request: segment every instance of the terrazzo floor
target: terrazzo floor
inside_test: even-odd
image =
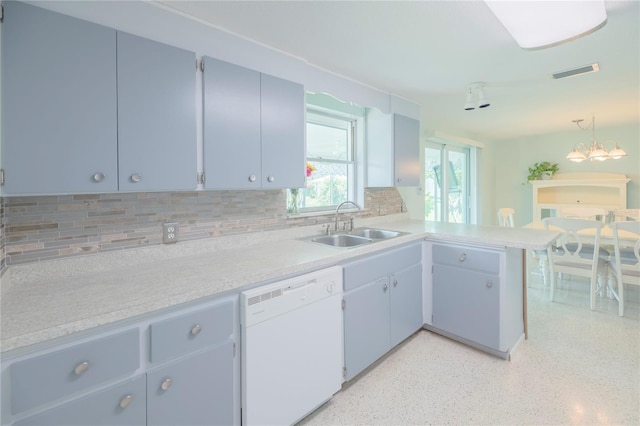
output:
[[[548,300],[548,289],[543,286],[539,277],[533,276],[528,289],[529,337],[513,355],[511,361],[505,361],[424,330],[415,334],[380,361],[347,385],[328,402],[302,421],[300,425],[557,425],[640,425],[640,287],[627,286],[624,318],[617,316],[617,301],[599,298],[595,312],[589,309],[587,280],[575,277],[561,280],[555,303]]]

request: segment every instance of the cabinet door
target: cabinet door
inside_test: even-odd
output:
[[[195,86],[195,53],[122,32],[117,33],[118,150],[119,162],[119,190],[131,191],[172,190],[194,190],[197,185]]]
[[[350,380],[383,355],[390,349],[389,300],[389,277],[384,277],[344,294],[345,306],[344,312],[346,380]]]
[[[390,275],[390,321],[391,347],[394,347],[422,327],[423,323],[422,304],[422,264],[417,264],[396,273]]]
[[[299,84],[261,73],[261,113],[262,121],[261,125],[262,145],[262,188],[267,189],[299,188],[304,186],[306,173],[305,164],[305,98],[303,86]]]
[[[152,371],[147,374],[147,425],[232,425],[234,420],[233,353],[233,343],[229,342],[222,345]]]
[[[261,151],[260,73],[256,71],[208,57],[204,57],[205,70],[203,83],[204,97],[204,167],[207,189],[257,189],[261,187]]]
[[[467,269],[436,264],[433,267],[433,326],[458,336],[481,344],[491,348],[499,349],[499,337],[500,329],[499,322],[500,302],[499,298],[500,280],[498,276]]]
[[[16,422],[15,426],[70,426],[75,425],[79,426],[96,425],[112,426],[125,425],[138,425],[142,426],[146,424],[145,383],[145,377],[143,375],[113,387],[90,394],[68,403]]]
[[[2,158],[6,181],[4,188],[5,195],[99,192],[117,191],[116,42],[116,31],[105,27],[18,2],[3,2],[5,16],[2,25],[2,121],[3,129]]]
[[[419,121],[402,115],[394,114],[394,140],[395,168],[395,186],[420,186],[419,140]]]

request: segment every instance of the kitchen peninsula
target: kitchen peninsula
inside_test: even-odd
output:
[[[321,234],[318,226],[229,236],[44,262],[11,266],[2,279],[2,423],[19,425],[64,424],[78,418],[90,425],[98,419],[115,424],[162,424],[161,420],[200,423],[205,419],[215,419],[214,424],[240,424],[245,405],[240,403],[244,382],[240,374],[241,333],[240,292],[334,266],[343,267],[345,280],[343,304],[345,344],[343,382],[351,379],[423,325],[427,329],[507,359],[526,333],[526,288],[523,284],[524,251],[544,249],[558,234],[551,231],[415,221],[402,214],[358,220],[357,225],[402,232],[398,236],[344,249],[311,242],[309,236]],[[384,346],[371,356],[366,345],[350,338],[368,316],[391,331],[375,330],[375,340],[382,338]],[[467,280],[432,274],[447,270],[448,266],[481,278],[458,303],[459,287],[454,286]],[[413,319],[410,326],[403,322],[409,310]],[[205,394],[210,404],[196,403]],[[377,306],[367,305],[372,296]],[[475,302],[479,291],[485,298]],[[120,408],[112,409],[115,400]]]

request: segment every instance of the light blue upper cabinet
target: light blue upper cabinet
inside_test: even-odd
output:
[[[119,189],[126,191],[179,190],[195,190],[197,183],[195,80],[196,76],[195,53],[122,32],[117,33],[118,118]]]
[[[419,143],[419,121],[399,114],[394,114],[394,154],[395,186],[420,186],[420,180]]]
[[[6,181],[3,189],[4,195],[104,192],[115,191],[118,187],[117,166],[116,43],[116,31],[108,28],[21,3],[4,1],[4,20],[2,24],[2,87],[3,117],[2,158]]]
[[[368,109],[367,114],[367,187],[419,186],[420,182],[419,139],[419,121],[399,114],[385,114],[376,109]]]
[[[260,121],[260,73],[249,69],[208,57],[204,57],[204,144],[203,151],[204,157],[205,185],[206,189],[259,189],[261,184]]]
[[[304,134],[304,90],[302,85],[270,76],[236,65],[204,56],[204,169],[206,178],[205,187],[209,189],[276,189],[300,187],[304,184],[305,145]]]
[[[299,188],[304,186],[305,180],[305,111],[304,107],[305,97],[303,86],[295,83],[268,75],[261,74],[262,149],[263,189],[286,188]]]

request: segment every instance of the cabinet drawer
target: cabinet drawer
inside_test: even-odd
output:
[[[432,253],[433,264],[438,264],[452,266],[470,270],[482,271],[495,274],[499,274],[500,256],[500,252],[472,248],[463,246],[433,244]]]
[[[233,331],[233,304],[230,300],[213,306],[164,320],[152,323],[150,327],[151,341],[150,361],[156,362],[171,358],[175,356],[200,349],[223,341],[229,338]]]
[[[124,425],[131,426],[135,425],[144,426],[146,422],[145,376],[141,375],[116,386],[99,391],[68,403],[16,422],[14,426],[77,426],[96,425],[113,426]]]
[[[348,291],[375,280],[392,272],[401,270],[413,265],[421,262],[421,244],[415,244],[410,246],[393,249],[369,256],[365,258],[344,265],[344,292]]]
[[[15,414],[47,402],[132,372],[139,368],[139,329],[132,329],[124,332],[108,336],[25,360],[16,362],[10,366],[11,389],[11,411]]]

